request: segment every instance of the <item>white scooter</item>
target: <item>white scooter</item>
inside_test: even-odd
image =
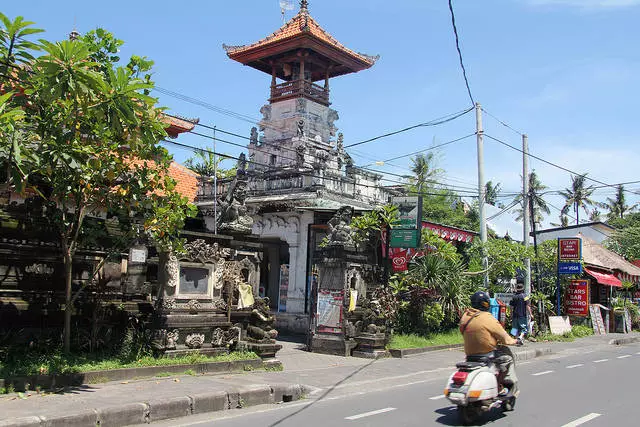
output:
[[[513,411],[519,392],[517,380],[505,392],[499,388],[498,377],[501,371],[495,359],[468,357],[467,361],[456,364],[457,371],[449,377],[444,393],[451,402],[457,406],[459,417],[463,425],[473,424],[486,412],[494,408],[500,407],[503,411]],[[500,351],[504,354],[510,355],[513,360],[513,355],[508,347],[501,347]],[[503,369],[509,369],[506,365]]]

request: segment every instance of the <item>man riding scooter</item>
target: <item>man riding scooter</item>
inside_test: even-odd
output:
[[[490,295],[484,291],[477,291],[471,298],[472,308],[468,308],[463,315],[460,322],[460,330],[463,336],[465,353],[468,361],[475,361],[479,362],[492,361],[500,369],[499,383],[502,388],[500,395],[517,392],[513,388],[518,383],[513,363],[513,358],[508,350],[504,351],[497,345],[521,345],[522,341],[513,338],[507,333],[499,322],[489,313],[490,303]]]

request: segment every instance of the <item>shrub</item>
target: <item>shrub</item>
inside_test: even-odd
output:
[[[422,325],[424,329],[428,331],[433,332],[440,330],[440,328],[445,316],[441,305],[438,303],[433,303],[431,304],[427,304],[424,308],[422,316]]]

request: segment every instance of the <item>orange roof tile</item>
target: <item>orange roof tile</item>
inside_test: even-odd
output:
[[[309,35],[318,40],[333,47],[350,56],[371,66],[375,63],[379,56],[371,56],[358,53],[348,48],[339,42],[319,25],[310,15],[306,7],[300,9],[299,13],[291,19],[275,32],[253,44],[240,46],[233,46],[223,45],[229,57],[233,59],[239,55],[257,49],[261,49],[272,45],[282,41],[291,39],[305,35]]]
[[[169,126],[165,129],[168,135],[173,138],[177,137],[180,133],[189,132],[194,129],[195,125],[199,122],[199,119],[184,119],[179,117],[163,114],[161,120]]]
[[[187,197],[190,202],[194,202],[197,194],[198,186],[198,174],[197,174],[184,166],[176,162],[172,162],[169,168],[169,174],[176,182],[176,190],[185,197]]]

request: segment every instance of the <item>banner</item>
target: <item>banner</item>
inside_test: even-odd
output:
[[[344,297],[342,291],[335,291],[321,290],[318,292],[317,311],[317,331],[323,333],[342,333],[342,325],[343,305]]]

